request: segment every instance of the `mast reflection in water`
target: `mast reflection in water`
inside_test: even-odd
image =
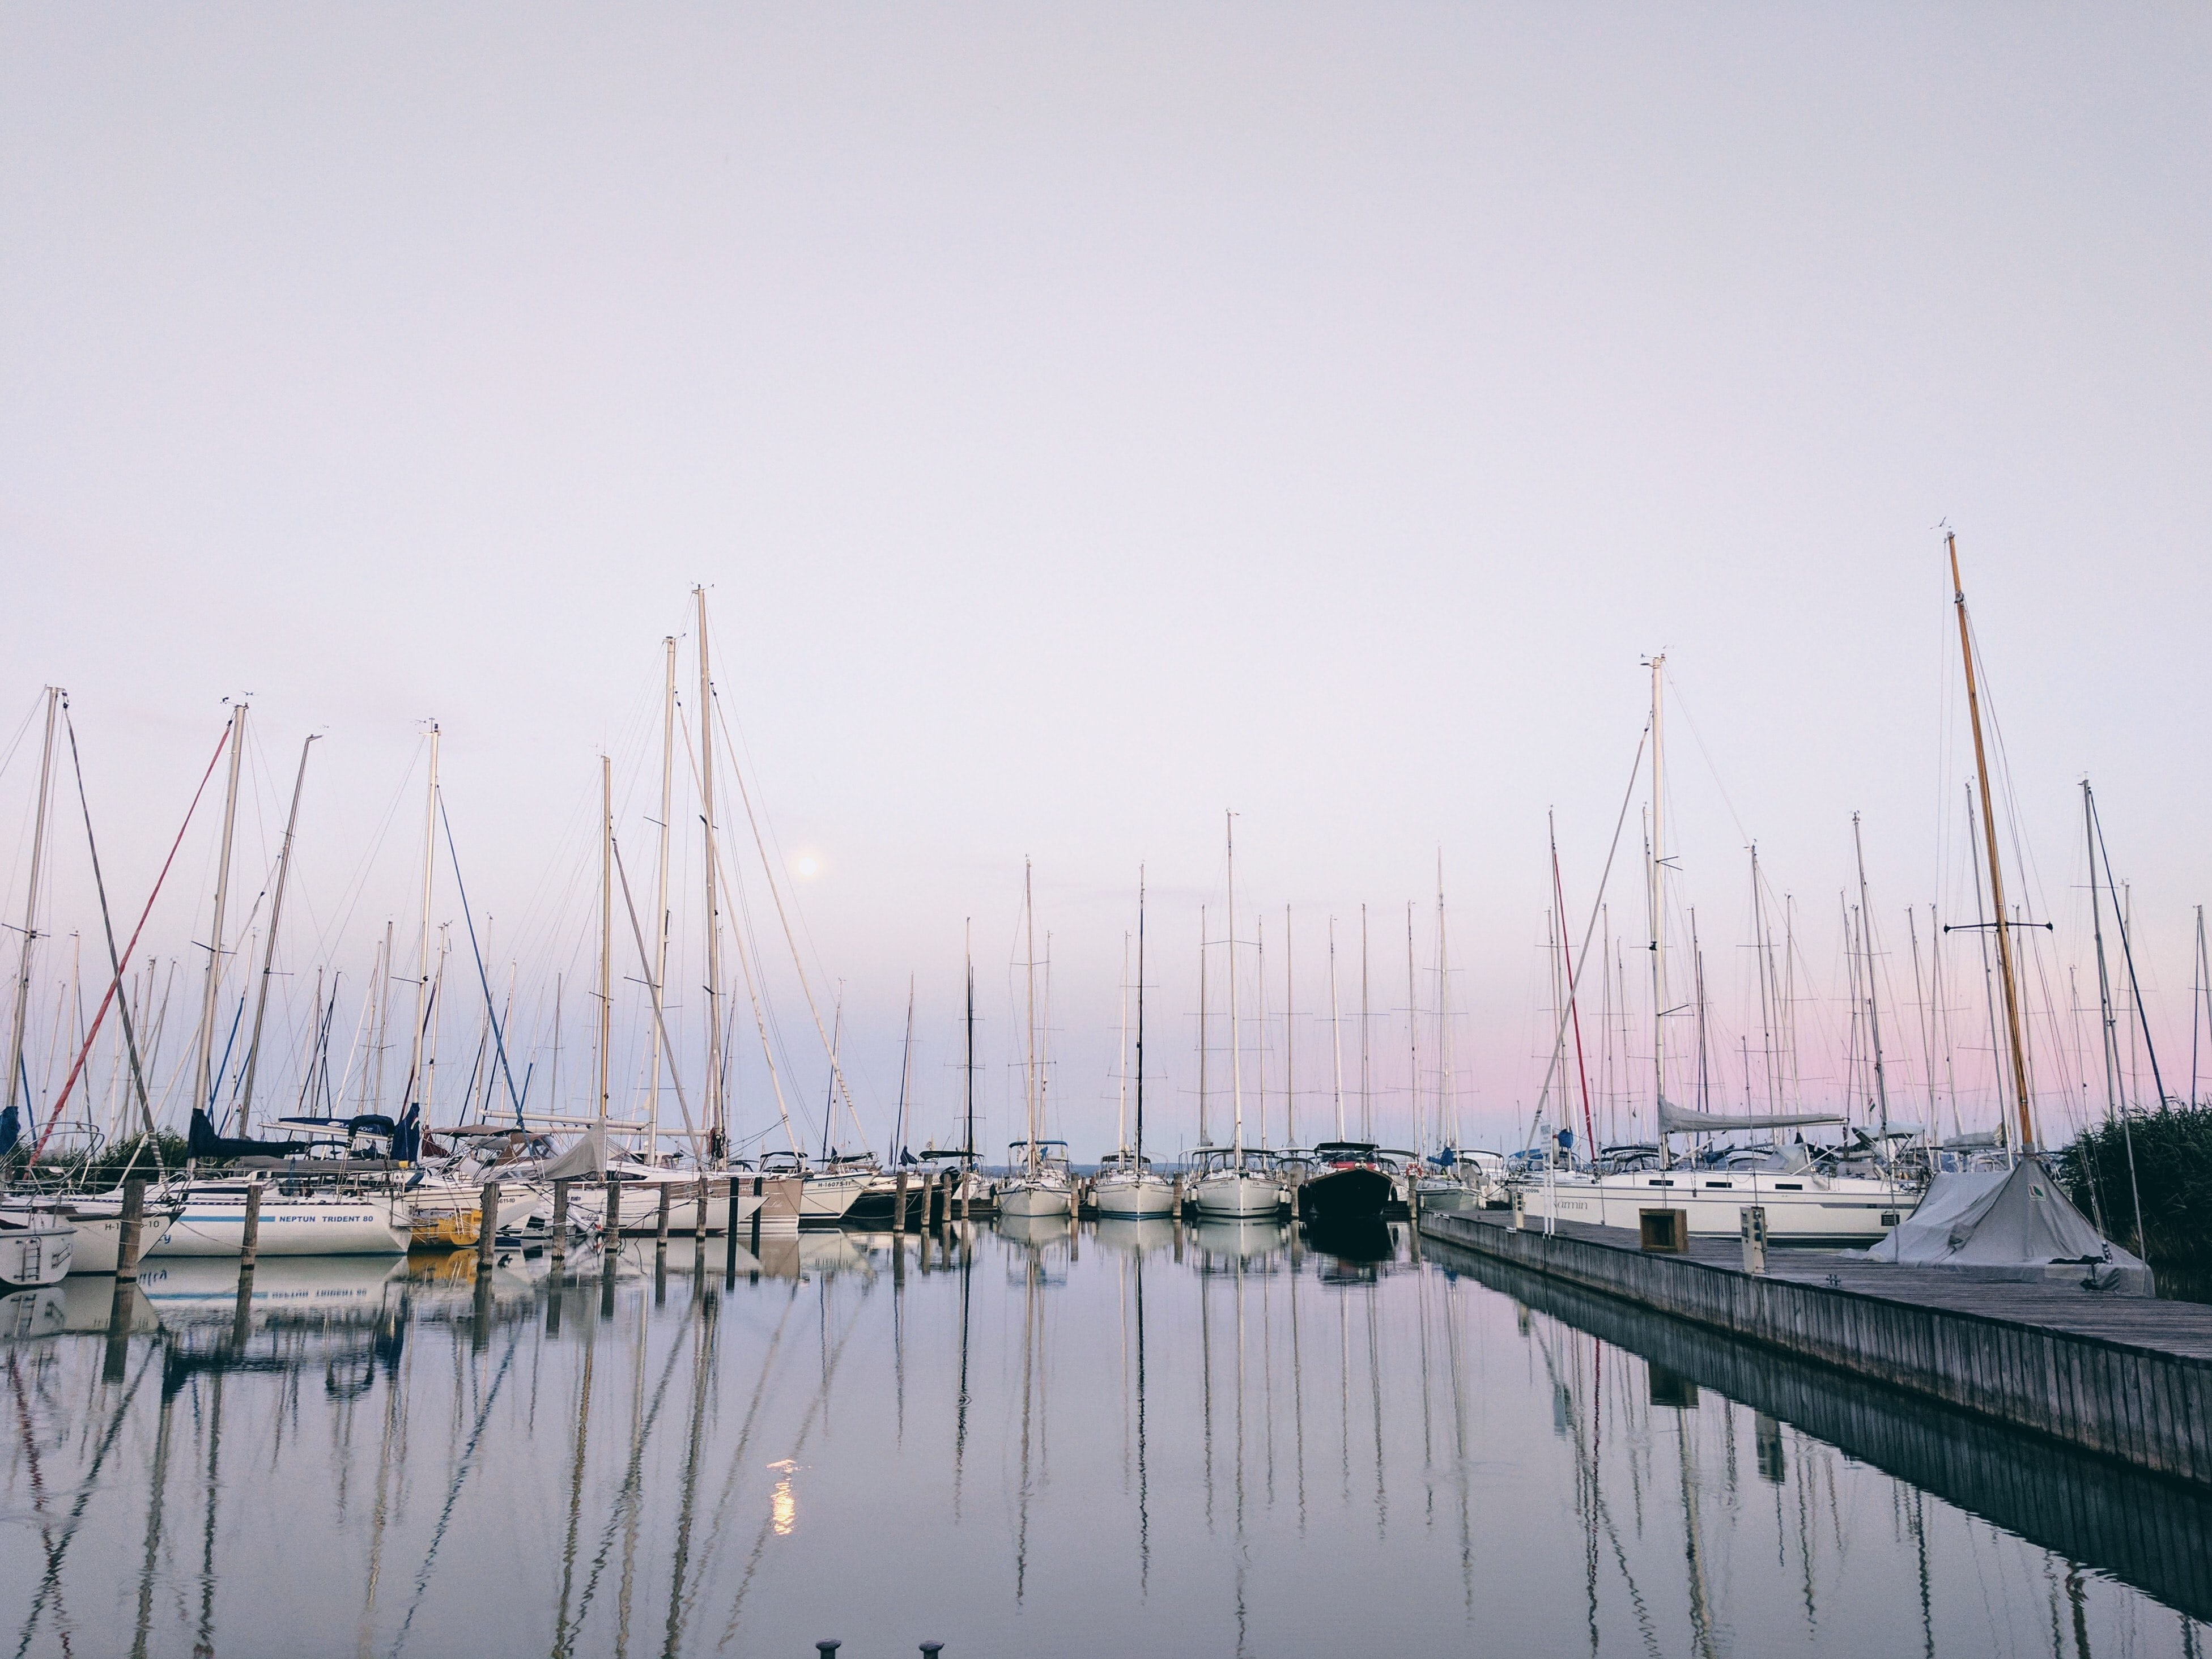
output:
[[[930,1238],[811,1234],[728,1261],[722,1241],[630,1245],[611,1266],[586,1252],[557,1288],[541,1259],[506,1258],[481,1281],[472,1262],[264,1261],[244,1306],[220,1263],[165,1262],[111,1328],[112,1280],[74,1280],[0,1323],[13,1437],[5,1481],[18,1546],[0,1554],[19,1653],[799,1654],[834,1636],[853,1654],[898,1653],[937,1638],[951,1655],[1300,1653],[1397,1647],[1599,1655],[2195,1653],[2212,1605],[2212,1501],[1723,1342],[1631,1307],[1429,1246],[1413,1254],[1401,1226],[1319,1249],[1285,1225],[1031,1218]]]

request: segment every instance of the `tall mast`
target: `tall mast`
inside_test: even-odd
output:
[[[1650,896],[1652,961],[1655,1122],[1659,1124],[1662,1163],[1670,1163],[1667,1154],[1668,1139],[1663,1127],[1664,1085],[1664,1018],[1667,1006],[1664,972],[1664,901],[1662,696],[1663,653],[1651,661],[1652,817],[1650,842]]]
[[[1206,934],[1206,907],[1201,903],[1200,914],[1201,926],[1200,967],[1199,987],[1199,1145],[1210,1145],[1207,1123],[1208,1075],[1207,943]]]
[[[665,999],[669,932],[668,893],[671,852],[678,642],[673,635],[664,638],[665,667],[663,761],[659,834],[659,865],[653,914],[655,923],[653,981],[655,999]],[[651,1044],[647,1145],[649,1153],[658,1153],[663,1042]]]
[[[402,1117],[409,1107],[423,1108],[428,1098],[425,1073],[425,1030],[431,993],[431,908],[441,728],[434,720],[429,728],[418,960],[406,1102],[403,1103]],[[425,1109],[419,1113],[427,1131],[428,1113]]]
[[[1028,1137],[1025,1155],[1027,1172],[1033,1177],[1037,1174],[1038,1085],[1036,1065],[1036,981],[1032,874],[1030,861],[1024,857],[1024,901],[1026,993],[1025,1012],[1025,1097]]]
[[[1755,842],[1750,849],[1754,932],[1754,955],[1758,968],[1762,1034],[1766,1073],[1768,1111],[1778,1111],[1778,1054],[1775,1042],[1771,1001],[1771,951],[1764,916],[1762,887]]]
[[[965,981],[965,1063],[963,1069],[964,1124],[964,1152],[967,1161],[972,1164],[975,1154],[974,1124],[975,1033],[975,981],[972,957],[972,918],[967,920],[963,951]]]
[[[243,1079],[239,1134],[249,1139],[258,1054],[276,947],[307,762],[315,734],[310,734],[303,743],[279,857],[253,1024]]]
[[[217,878],[204,989],[198,1073],[200,1109],[212,1114],[216,1085],[214,1048],[223,951],[223,928],[247,707],[242,702],[234,708],[232,719],[231,750],[224,817],[218,856]]]
[[[1959,569],[1954,533],[1947,532],[1946,540],[1953,578],[1967,698],[1979,782],[1984,835],[1986,845],[2002,988],[2018,1116],[2019,1139],[2021,1151],[2034,1151],[2029,1086],[2008,914],[2004,896],[1966,603]]]
[[[1409,900],[1407,906],[1408,994],[1409,1081],[1413,1148],[1417,1154],[1422,1150],[1422,1129],[1418,1046],[1418,1002],[1415,961],[1413,903]]]
[[[1238,1167],[1242,1167],[1244,1146],[1241,1085],[1241,1037],[1238,1026],[1237,987],[1235,966],[1236,929],[1234,896],[1233,851],[1233,812],[1225,811],[1226,842],[1229,1007],[1231,1040],[1232,1080],[1232,1101],[1234,1114],[1233,1148]]]
[[[1334,1097],[1336,1137],[1341,1142],[1346,1137],[1346,1132],[1344,1110],[1343,1063],[1336,959],[1334,938],[1334,916],[1329,919],[1328,936],[1331,1010],[1331,1025],[1334,1055]]]
[[[1361,1008],[1359,1087],[1362,1140],[1372,1140],[1370,1088],[1371,1076],[1370,1034],[1370,1012],[1369,936],[1366,903],[1361,905]]]
[[[915,985],[914,975],[909,975],[909,998],[902,1054],[899,1097],[895,1133],[890,1151],[894,1165],[900,1162],[907,1135],[906,1121],[912,1073],[911,1068]]]
[[[1128,979],[1131,937],[1125,930],[1124,945],[1124,964],[1121,990],[1121,1010],[1116,1151],[1126,1151],[1129,1146],[1127,1138],[1129,1010]]]
[[[377,1003],[374,1086],[374,1110],[380,1114],[384,1109],[384,1068],[388,1040],[390,988],[394,964],[393,950],[394,925],[389,918],[380,957],[380,969],[375,993]]]
[[[62,692],[59,688],[48,686],[46,724],[32,848],[29,884],[27,896],[11,1034],[6,1091],[7,1110],[18,1110],[24,1074],[23,1060],[33,945],[38,936],[35,927],[37,902],[41,878],[55,726]],[[206,1022],[210,1033],[213,1024],[211,1015]],[[206,1064],[204,1040],[203,1072]]]
[[[1437,1039],[1439,1064],[1438,1123],[1440,1143],[1456,1150],[1459,1139],[1455,1095],[1449,1039],[1448,940],[1441,851],[1437,854]]]
[[[1594,1155],[1596,1147],[1587,1067],[1579,1023],[1579,1000],[1566,992],[1577,983],[1576,969],[1570,951],[1560,864],[1557,848],[1555,818],[1547,808],[1547,829],[1554,888],[1555,913],[1558,920],[1563,999],[1566,1000],[1574,1037],[1586,1139]]]
[[[1291,908],[1286,904],[1284,934],[1285,989],[1285,1147],[1293,1149],[1297,1145],[1294,1113],[1293,1024],[1294,982],[1291,931]]]
[[[1880,1122],[1885,1134],[1890,1124],[1883,1052],[1879,1022],[1871,936],[1871,910],[1864,866],[1860,817],[1855,811],[1852,821],[1855,848],[1862,899],[1860,914],[1863,948],[1865,962],[1867,1002],[1872,1050],[1873,1073]]]
[[[1137,934],[1137,963],[1138,967],[1136,1048],[1137,1072],[1135,1097],[1135,1151],[1139,1171],[1143,1167],[1144,1014],[1145,970],[1145,908],[1146,889],[1144,866],[1139,867],[1139,908]]]
[[[602,755],[603,805],[602,811],[602,927],[599,969],[600,984],[597,1065],[597,1121],[603,1137],[609,1116],[611,1023],[612,893],[614,878],[612,865],[613,830],[611,757]]]
[[[2139,1187],[2133,1156],[2129,1104],[2118,1084],[2119,1062],[2112,994],[2101,927],[2101,902],[2098,887],[2096,830],[2090,787],[2086,776],[2083,781],[2085,835],[2089,859],[2094,944],[2100,978],[2100,1021],[2105,1060],[2109,1122],[2115,1115],[2121,1125],[2128,1163],[2136,1224],[2135,1243],[2138,1252],[2144,1247],[2144,1238]]]
[[[698,705],[701,805],[705,848],[704,898],[706,943],[707,1082],[702,1110],[709,1129],[711,1148],[717,1158],[726,1156],[726,1109],[723,1094],[721,1002],[712,732],[712,686],[705,590],[702,585],[695,590],[700,690]]]

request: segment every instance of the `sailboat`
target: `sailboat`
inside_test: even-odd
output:
[[[1764,1206],[1772,1243],[1831,1246],[1869,1245],[1885,1236],[1912,1206],[1896,1179],[1828,1173],[1802,1139],[1771,1152],[1748,1149],[1721,1160],[1675,1163],[1672,1137],[1844,1124],[1848,1120],[1836,1113],[1722,1114],[1678,1107],[1667,1096],[1665,927],[1662,714],[1663,656],[1653,658],[1650,726],[1652,801],[1648,874],[1652,933],[1653,1080],[1662,1168],[1609,1174],[1559,1168],[1562,1158],[1548,1156],[1542,1173],[1519,1178],[1524,1214],[1541,1219],[1635,1229],[1643,1207],[1681,1209],[1692,1237],[1739,1237],[1745,1206]],[[1571,985],[1551,1073],[1555,1078],[1577,996]],[[1540,1119],[1551,1103],[1539,1102]]]
[[[1027,1138],[1010,1144],[1010,1163],[1014,1171],[1001,1186],[999,1196],[1000,1214],[1012,1218],[1069,1216],[1073,1210],[1073,1182],[1065,1141],[1040,1139],[1040,1081],[1037,1064],[1033,899],[1030,865],[1024,860],[1024,919],[1027,942],[1024,1066]]]
[[[1237,1019],[1233,858],[1233,813],[1225,815],[1227,824],[1230,1025],[1231,1042],[1233,1140],[1229,1148],[1202,1146],[1194,1151],[1193,1203],[1201,1218],[1273,1218],[1288,1204],[1288,1190],[1275,1172],[1273,1158],[1265,1151],[1248,1148],[1245,1145],[1242,1085],[1242,1044]]]
[[[1145,890],[1143,872],[1140,869],[1137,945],[1137,987],[1135,1136],[1133,1146],[1126,1135],[1129,1088],[1125,1046],[1121,1084],[1121,1118],[1117,1127],[1117,1150],[1104,1159],[1092,1185],[1100,1217],[1125,1219],[1168,1217],[1173,1212],[1176,1195],[1175,1182],[1152,1169],[1144,1152],[1144,1052]],[[1125,959],[1122,1027],[1125,1045],[1127,1033],[1127,992]]]

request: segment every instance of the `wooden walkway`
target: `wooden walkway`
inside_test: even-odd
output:
[[[1698,1244],[1690,1255],[1645,1253],[1627,1231],[1562,1223],[1551,1236],[1534,1228],[1513,1229],[1504,1212],[1425,1212],[1419,1224],[1425,1237],[1592,1289],[1771,1348],[1941,1401],[1982,1417],[2201,1486],[2212,1486],[2212,1307],[2087,1291],[2072,1284],[1960,1279],[1935,1268],[1893,1268],[1836,1252],[1769,1250],[1766,1274],[1743,1273],[1741,1245],[1723,1239]]]
[[[1848,1291],[1899,1303],[2059,1331],[2155,1352],[2212,1360],[2212,1305],[2086,1291],[2072,1282],[2043,1284],[1970,1279],[1937,1267],[1900,1267],[1865,1261],[1858,1252],[1769,1247],[1767,1279]],[[1638,1236],[1631,1230],[1560,1222],[1557,1234],[1641,1254]],[[1687,1258],[1716,1268],[1741,1272],[1741,1245],[1733,1239],[1694,1239]],[[1501,1227],[1510,1225],[1506,1212],[1486,1212],[1464,1218]],[[1528,1231],[1541,1235],[1541,1223],[1532,1222]]]

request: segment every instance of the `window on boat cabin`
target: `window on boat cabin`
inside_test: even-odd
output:
[[[1781,1191],[1801,1191],[1804,1189],[1802,1183],[1790,1183],[1777,1182],[1775,1190]]]
[[[1674,1183],[1671,1178],[1654,1178],[1649,1181],[1648,1184],[1656,1187],[1672,1187]]]
[[[1707,1181],[1705,1185],[1709,1188],[1732,1188],[1732,1181]]]

